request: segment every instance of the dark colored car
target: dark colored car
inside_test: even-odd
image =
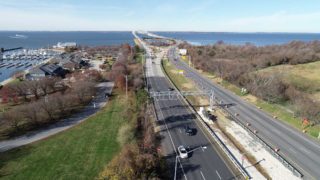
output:
[[[174,91],[174,88],[170,88],[172,87],[168,88],[168,91]]]
[[[190,136],[194,135],[194,129],[189,127],[190,126],[186,126],[185,129],[185,133]]]

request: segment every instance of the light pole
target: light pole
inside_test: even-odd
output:
[[[203,152],[206,148],[207,150],[207,146],[200,146],[198,147],[193,149],[187,152],[188,153],[190,153],[199,149],[202,149]]]
[[[177,168],[177,163],[179,156],[177,154],[175,161],[175,167],[174,180],[176,180]]]
[[[96,107],[96,103],[95,105],[94,98],[96,96],[92,96],[93,106],[94,110]]]

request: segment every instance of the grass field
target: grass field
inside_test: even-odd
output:
[[[128,106],[123,95],[116,94],[101,111],[79,125],[42,141],[6,152],[0,154],[0,179],[13,179],[34,180],[39,179],[43,180],[48,179],[94,179],[105,166],[121,148],[116,139],[119,127],[126,122],[123,110]]]
[[[195,84],[184,76],[179,74],[178,71],[178,69],[173,65],[167,61],[163,61],[163,66],[164,70],[169,77],[179,90],[184,91],[198,91]],[[204,97],[200,96],[201,97],[190,96],[188,96],[186,97],[193,106],[206,106],[209,104],[208,97]]]
[[[297,65],[281,65],[268,68],[258,71],[258,73],[269,74],[281,74],[284,81],[290,84],[291,84],[300,90],[304,92],[308,93],[317,100],[320,101],[320,61],[309,63]]]

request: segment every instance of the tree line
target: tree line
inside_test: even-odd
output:
[[[88,70],[83,73],[75,73],[70,77],[64,80],[57,78],[46,77],[39,80],[27,80],[5,86],[2,88],[0,93],[2,98],[2,103],[9,105],[7,110],[1,113],[0,121],[2,129],[7,129],[1,133],[6,136],[11,136],[55,122],[69,116],[83,107],[90,102],[96,91],[95,86],[97,79],[93,77],[97,75]]]
[[[143,72],[143,67],[141,63],[137,62],[136,58],[135,60],[135,54],[139,51],[143,51],[137,47],[133,48],[127,44],[121,47],[118,54],[118,57],[115,63],[113,64],[111,69],[105,76],[109,79],[115,82],[115,86],[122,90],[125,90],[126,86],[126,76],[127,78],[129,91],[131,89],[136,90],[140,89],[144,86],[143,75],[142,70]]]
[[[100,174],[98,179],[168,179],[165,159],[159,155],[157,148],[159,145],[159,139],[158,134],[155,133],[152,122],[155,122],[152,106],[148,101],[148,96],[147,92],[143,90],[144,85],[142,64],[135,59],[137,53],[142,52],[142,50],[137,47],[133,48],[129,46],[124,46],[120,52],[118,60],[113,65],[111,72],[109,73],[109,77],[115,80],[116,87],[120,90],[125,91],[125,81],[124,76],[128,76],[128,82],[129,96],[134,96],[134,101],[129,99],[128,106],[123,111],[123,117],[129,121],[119,129],[117,140],[122,147],[121,151],[105,168]]]

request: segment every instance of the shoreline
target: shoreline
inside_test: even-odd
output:
[[[42,65],[46,63],[47,63],[55,57],[51,57],[45,60],[40,63],[30,67],[30,68],[23,70],[23,73],[24,75],[28,73],[30,69],[31,69],[37,66]],[[8,84],[14,80],[15,80],[15,79],[14,75],[0,82],[0,86],[4,86]]]
[[[7,79],[0,82],[0,85],[4,86],[8,84],[14,80],[16,78],[13,77],[11,77]]]

